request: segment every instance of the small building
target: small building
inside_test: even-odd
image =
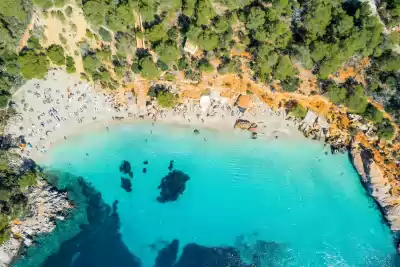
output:
[[[329,124],[325,118],[321,116],[318,117],[318,121],[317,121],[319,126],[321,126],[319,127],[323,129],[327,129],[329,128]]]
[[[200,105],[202,112],[206,112],[207,110],[211,105],[211,100],[209,95],[202,95],[200,98]]]
[[[184,48],[184,51],[191,54],[192,55],[193,55],[197,52],[198,48],[198,46],[188,40],[186,40]]]
[[[309,109],[304,119],[303,120],[304,123],[308,126],[313,126],[316,121],[318,117],[318,115],[314,112],[310,110]]]
[[[251,106],[252,102],[251,97],[248,95],[240,95],[237,100],[235,104],[236,104],[241,112],[244,112]]]

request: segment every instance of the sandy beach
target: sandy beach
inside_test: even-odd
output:
[[[61,70],[51,70],[45,80],[30,80],[14,94],[13,100],[17,115],[8,121],[5,132],[16,137],[21,136],[21,148],[20,153],[37,161],[56,143],[88,131],[94,131],[98,129],[106,129],[114,124],[123,123],[133,123],[137,121],[148,120],[155,123],[160,122],[186,125],[194,128],[206,128],[219,131],[232,131],[237,119],[245,119],[258,124],[257,130],[259,138],[299,137],[304,138],[293,121],[285,120],[283,112],[274,112],[264,103],[255,98],[252,108],[243,113],[238,108],[233,106],[234,99],[226,103],[222,103],[217,100],[211,100],[209,107],[205,109],[199,105],[198,100],[186,99],[174,109],[160,109],[155,102],[145,107],[138,107],[134,101],[125,101],[115,92],[105,92],[84,81],[80,81],[78,77],[69,75]]]

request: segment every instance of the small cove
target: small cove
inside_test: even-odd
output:
[[[105,214],[96,225],[98,230],[91,232],[91,236],[104,237],[99,243],[109,243],[109,247],[102,252],[111,259],[122,258],[130,254],[131,263],[124,266],[185,266],[177,261],[184,257],[189,244],[195,244],[199,246],[233,248],[243,262],[232,266],[242,266],[259,261],[262,266],[395,266],[395,252],[390,231],[384,223],[372,199],[367,196],[347,155],[332,155],[319,143],[304,139],[251,140],[247,133],[235,132],[231,134],[201,130],[199,135],[193,135],[193,129],[161,124],[138,123],[133,125],[117,125],[108,131],[104,129],[74,137],[55,146],[41,164],[48,169],[83,177],[102,196],[96,198],[98,210],[94,209],[92,215]],[[95,245],[87,241],[89,234],[78,237],[80,231],[76,229],[60,243],[62,249],[52,251],[49,261],[42,266],[63,261],[66,266],[112,266],[112,261],[94,260],[96,253],[82,247]],[[173,169],[182,171],[190,177],[183,193],[176,201],[161,203],[157,200],[161,179],[168,174],[170,161],[173,160]],[[121,186],[121,173],[119,167],[124,159],[130,163],[133,174],[131,192],[126,192]],[[156,264],[160,251],[166,247],[172,249],[163,251],[171,260]],[[16,266],[30,266],[27,260],[21,260]],[[65,177],[61,177],[62,183],[70,183]],[[109,229],[113,229],[112,235],[107,235]],[[52,235],[55,240],[56,230]]]

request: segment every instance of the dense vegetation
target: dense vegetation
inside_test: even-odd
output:
[[[332,102],[347,106],[350,112],[359,114],[377,124],[383,122],[372,119],[367,97],[372,97],[389,111],[398,123],[400,115],[399,71],[400,67],[399,53],[400,33],[388,30],[399,22],[399,4],[395,1],[384,0],[379,3],[378,14],[372,14],[369,3],[360,1],[318,0],[266,0],[262,1],[242,0],[174,0],[170,1],[130,0],[119,1],[103,0],[75,0],[75,7],[65,0],[6,0],[0,2],[0,104],[5,107],[11,89],[21,85],[23,79],[44,78],[50,66],[65,66],[68,73],[76,72],[75,58],[82,57],[84,73],[80,77],[99,82],[104,88],[119,88],[123,80],[140,73],[144,78],[173,80],[177,70],[183,71],[186,79],[200,81],[203,75],[215,71],[221,74],[232,73],[241,74],[244,68],[251,71],[254,80],[263,83],[279,82],[284,91],[295,92],[300,84],[298,76],[299,66],[309,69],[318,77],[324,93]],[[86,39],[81,41],[73,54],[68,54],[66,36],[60,33],[61,45],[41,46],[40,34],[31,33],[31,38],[24,48],[17,48],[29,20],[34,5],[63,22],[73,15],[77,8],[81,8],[89,26],[86,30]],[[366,83],[362,84],[350,80],[340,85],[330,80],[330,75],[350,61],[356,62],[365,56],[371,60],[365,76]],[[145,49],[137,49],[137,40],[144,40]],[[137,28],[139,14],[143,23],[144,30]],[[95,48],[90,44],[93,39],[103,42]],[[195,56],[188,52],[191,47],[198,51]],[[250,57],[240,57],[245,51]],[[77,26],[73,24],[70,28],[76,31]]]
[[[20,158],[2,149],[0,152],[0,244],[9,238],[10,234],[10,221],[25,215],[28,200],[26,195],[24,194],[28,187],[36,184],[36,171],[34,165],[27,161],[21,166],[10,166],[10,162],[19,162]]]

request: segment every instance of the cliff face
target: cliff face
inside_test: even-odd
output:
[[[369,194],[375,198],[375,199],[382,208],[384,212],[384,215],[390,225],[393,231],[400,230],[400,195],[396,193],[399,183],[396,179],[395,174],[388,172],[384,167],[377,163],[372,152],[357,141],[353,141],[351,147],[351,154],[353,161],[353,163],[360,176],[363,183]]]

